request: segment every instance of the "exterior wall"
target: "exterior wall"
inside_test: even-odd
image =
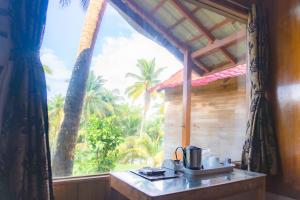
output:
[[[205,86],[193,88],[192,97],[191,130],[191,145],[193,145],[205,148],[209,148],[211,152],[221,158],[230,157],[235,161],[239,161],[241,158],[241,154],[246,128],[248,106],[246,102],[246,89],[245,76],[237,78],[233,78],[228,80],[220,80]],[[181,145],[182,111],[182,92],[181,88],[166,89],[165,125],[164,129],[165,131],[164,146],[165,154],[165,158],[170,158],[174,155],[174,151],[176,147]]]

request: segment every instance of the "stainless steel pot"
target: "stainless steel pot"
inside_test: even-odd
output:
[[[176,158],[178,161],[177,153],[178,149],[182,149],[183,153],[183,164],[185,168],[194,169],[201,169],[202,149],[194,146],[187,146],[186,148],[178,147],[176,148],[175,153]]]

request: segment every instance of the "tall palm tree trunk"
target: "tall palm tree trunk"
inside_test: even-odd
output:
[[[147,88],[146,90],[144,100],[144,106],[143,117],[141,122],[140,131],[140,135],[142,135],[144,131],[144,128],[147,117],[147,113],[149,109],[151,98],[151,96],[149,95],[151,95],[148,90]]]
[[[85,19],[85,23],[82,31],[77,58],[71,77],[66,96],[64,107],[64,117],[58,136],[55,155],[53,161],[53,172],[55,177],[64,176],[68,176],[72,174],[74,157],[74,154],[77,138],[81,115],[83,107],[87,81],[94,47],[104,11],[107,3],[107,0],[90,0]]]

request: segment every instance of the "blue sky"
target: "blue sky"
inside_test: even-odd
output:
[[[107,80],[106,85],[109,89],[119,89],[122,93],[133,81],[124,78],[127,72],[133,72],[137,73],[137,69],[135,65],[137,59],[142,58],[150,59],[156,57],[156,62],[158,67],[167,67],[160,80],[164,80],[181,68],[182,64],[171,54],[164,48],[158,45],[135,31],[109,4],[104,14],[100,29],[93,56],[91,69],[97,75],[101,75]],[[43,63],[49,66],[54,71],[53,75],[47,75],[47,83],[51,89],[48,93],[50,97],[59,94],[65,95],[72,68],[75,61],[82,27],[84,23],[85,12],[81,9],[79,1],[74,1],[67,7],[62,8],[58,1],[49,1],[47,21],[42,50],[42,54],[41,58]]]

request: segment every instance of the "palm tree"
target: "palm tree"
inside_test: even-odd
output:
[[[119,162],[123,164],[124,163],[129,163],[134,164],[134,162],[146,163],[150,165],[157,166],[161,163],[163,155],[163,152],[161,146],[161,142],[162,136],[158,136],[160,137],[154,139],[152,138],[147,134],[142,134],[144,135],[136,136],[130,136],[126,138],[125,142],[121,144],[118,148],[119,152],[120,152],[119,157]]]
[[[116,115],[121,116],[120,119],[120,124],[122,124],[122,130],[123,134],[125,137],[135,135],[138,133],[140,127],[141,121],[141,114],[140,112],[141,108],[130,105],[126,103],[122,103],[124,104],[119,104],[116,109]]]
[[[47,65],[43,65],[43,69],[45,73],[45,74],[50,75],[54,74],[53,73],[52,69]],[[50,91],[51,90],[49,85],[46,85],[48,91]]]
[[[143,95],[144,95],[144,108],[143,117],[140,129],[140,134],[142,134],[147,113],[148,110],[151,102],[151,96],[150,89],[160,82],[158,78],[161,73],[165,68],[160,68],[156,69],[155,63],[155,59],[153,58],[152,60],[148,61],[145,59],[139,59],[136,66],[139,68],[139,74],[129,73],[126,74],[126,77],[134,78],[137,81],[127,88],[126,93],[134,100],[135,100]]]
[[[102,76],[97,76],[92,72],[90,72],[87,82],[85,99],[84,100],[84,106],[83,111],[84,119],[88,119],[89,116],[94,115],[98,117],[101,117],[113,114],[115,110],[115,106],[116,102],[120,99],[118,90],[114,90],[110,91],[103,87],[105,82],[105,81]]]
[[[48,106],[49,108],[48,114],[49,116],[49,122],[50,127],[49,132],[49,136],[51,151],[53,153],[55,149],[55,144],[57,136],[58,131],[62,121],[64,113],[63,111],[64,103],[64,99],[65,99],[62,95],[58,95],[49,100]]]
[[[52,75],[53,73],[52,69],[47,65],[43,65],[43,69],[45,73],[45,74]]]
[[[101,21],[107,2],[107,0],[81,0],[84,6],[88,4],[84,27],[83,28],[80,39],[76,62],[74,67],[72,73],[65,100],[64,109],[64,118],[59,131],[53,162],[53,172],[54,176],[68,176],[72,174],[75,149],[83,106],[85,95],[91,60]],[[62,4],[70,2],[70,0],[61,0]]]
[[[103,103],[102,100],[103,90],[104,90],[103,86],[105,82],[105,80],[100,76],[96,77],[93,72],[90,72],[87,82],[85,99],[84,100],[84,109],[83,107],[84,113],[84,118],[88,118],[88,116],[93,115],[99,116],[103,116],[104,112],[101,105]],[[99,106],[100,104],[100,108],[99,110]]]

